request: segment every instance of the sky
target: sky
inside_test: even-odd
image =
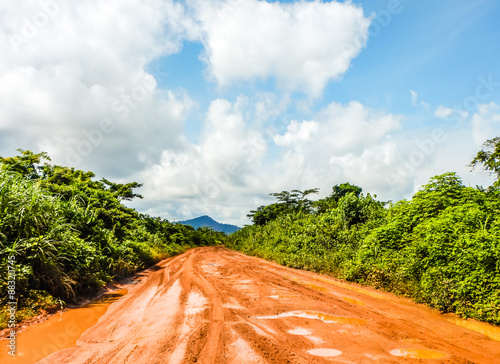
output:
[[[78,0],[2,1],[0,6],[0,156],[14,156],[18,148],[50,153],[52,163],[89,171],[117,182],[141,182],[143,199],[129,204],[139,211],[171,220],[183,220],[206,214],[221,222],[240,225],[251,223],[244,215],[260,205],[273,202],[268,193],[297,189],[321,188],[319,198],[329,195],[333,186],[349,181],[383,201],[408,199],[433,176],[456,171],[466,185],[491,185],[493,177],[480,169],[472,170],[468,165],[485,141],[500,134],[500,3],[496,0],[456,1],[411,0],[294,1],[226,0]]]

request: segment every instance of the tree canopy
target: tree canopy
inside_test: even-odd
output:
[[[479,165],[482,165],[484,169],[496,175],[496,180],[494,183],[494,187],[500,187],[500,137],[495,137],[495,138],[488,140],[483,144],[483,148],[478,152],[476,156],[473,160],[470,165],[471,167],[475,167]]]

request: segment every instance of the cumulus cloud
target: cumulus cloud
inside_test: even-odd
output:
[[[170,214],[182,218],[213,212],[226,221],[241,224],[245,223],[244,213],[268,201],[264,197],[269,193],[285,189],[321,187],[323,194],[328,194],[333,185],[347,181],[361,185],[368,191],[385,192],[393,188],[387,181],[385,172],[390,169],[396,173],[401,146],[390,136],[401,128],[401,116],[373,110],[356,101],[346,104],[334,103],[314,114],[312,120],[290,120],[283,132],[266,141],[266,129],[252,127],[252,118],[258,108],[259,102],[252,103],[247,97],[239,97],[232,103],[225,99],[214,100],[208,109],[200,142],[181,152],[164,152],[161,161],[143,172],[136,179],[148,181],[143,193],[147,200],[156,202],[147,204],[151,213],[158,212],[164,214],[168,206]],[[407,190],[411,180],[401,182],[397,188]]]
[[[421,176],[430,177],[430,166],[448,167],[450,158],[436,152],[442,145],[435,145],[418,163],[406,168],[413,154],[421,153],[428,137],[415,141],[400,132],[403,116],[372,109],[358,102],[342,103],[333,102],[318,111],[313,96],[318,96],[329,81],[341,78],[365,44],[370,20],[364,16],[361,8],[349,2],[303,1],[284,3],[249,0],[188,0],[183,3],[170,0],[64,0],[46,0],[40,3],[22,0],[0,9],[0,155],[13,155],[16,148],[48,151],[56,163],[94,171],[109,178],[144,182],[142,193],[146,198],[133,204],[142,211],[172,219],[183,219],[206,213],[222,221],[240,224],[247,222],[244,216],[249,210],[269,201],[267,194],[285,189],[320,187],[324,196],[334,184],[350,181],[384,198],[394,198],[411,191]],[[258,91],[229,100],[225,94],[205,101],[210,106],[199,111],[200,120],[190,120],[197,105],[186,91],[161,88],[147,66],[160,58],[180,52],[185,40],[203,42],[209,74],[222,86],[259,79],[275,79],[282,90]],[[456,144],[465,139],[467,148],[448,148],[456,165],[468,162],[473,137],[477,145],[498,134],[500,112],[496,104],[481,105],[471,119],[474,133],[461,135]],[[202,127],[195,143],[185,137],[186,120],[198,122]],[[441,105],[435,112],[436,117],[469,116]],[[417,93],[410,90],[415,106],[419,102]],[[387,177],[400,176],[394,184]],[[302,91],[308,95],[297,96],[293,91]]]
[[[283,135],[277,135],[273,138],[276,144],[280,146],[287,146],[296,145],[300,143],[310,141],[314,135],[318,132],[319,128],[319,124],[314,121],[307,121],[299,122],[293,119],[287,128],[287,132]]]
[[[144,160],[159,155],[166,144],[171,149],[183,149],[183,123],[193,103],[187,94],[159,89],[153,76],[146,71],[148,63],[155,58],[180,51],[183,40],[198,37],[193,20],[185,15],[185,7],[170,0],[112,0],[105,2],[95,0],[67,1],[46,0],[39,2],[16,2],[1,10],[0,43],[2,54],[0,62],[0,131],[2,142],[0,149],[1,154],[12,154],[15,148],[49,151],[55,162],[93,170],[108,175],[124,175],[141,167]]]
[[[246,107],[245,97],[233,103],[222,98],[212,101],[206,115],[202,136],[199,144],[191,144],[181,152],[163,151],[161,160],[137,175],[136,179],[148,181],[144,188],[143,195],[150,201],[146,206],[153,212],[166,213],[181,218],[187,218],[204,213],[213,213],[223,217],[227,221],[242,223],[242,213],[249,210],[249,200],[253,200],[253,194],[258,194],[263,182],[260,177],[263,160],[266,154],[267,146],[261,133],[249,126],[249,122],[244,118]]]
[[[493,102],[487,104],[481,104],[478,108],[478,112],[472,115],[472,131],[473,139],[477,147],[481,146],[486,140],[491,139],[495,137],[500,136],[500,106]]]
[[[370,19],[364,16],[362,8],[349,2],[344,3],[316,1],[303,1],[287,4],[254,0],[194,0],[190,1],[200,25],[202,38],[206,51],[204,58],[208,65],[210,73],[222,87],[242,80],[265,79],[273,76],[280,86],[286,89],[305,91],[318,96],[330,80],[340,79],[350,66],[352,59],[358,55],[366,43]]]
[[[325,108],[314,114],[313,120],[298,121],[292,119],[284,133],[276,135],[273,139],[276,145],[280,147],[281,157],[276,161],[269,173],[274,181],[279,181],[280,188],[303,188],[320,187],[324,194],[328,193],[333,185],[347,181],[361,185],[368,191],[387,192],[392,188],[385,177],[388,170],[397,171],[401,147],[391,136],[401,128],[402,116],[380,112],[369,108],[358,102],[352,102],[347,104],[332,103]],[[397,187],[406,190],[408,181],[404,181]]]

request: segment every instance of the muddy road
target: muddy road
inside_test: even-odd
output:
[[[495,327],[479,324],[476,328],[470,323],[437,313],[420,305],[380,292],[319,275],[287,268],[275,264],[218,247],[194,249],[158,264],[158,269],[145,273],[141,282],[130,286],[127,294],[113,303],[97,323],[81,336],[74,347],[51,354],[38,363],[135,363],[199,363],[203,364],[218,363],[250,364],[255,363],[390,363],[410,362],[461,363],[500,363],[500,331]]]

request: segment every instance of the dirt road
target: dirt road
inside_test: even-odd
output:
[[[390,363],[410,362],[461,363],[500,363],[500,337],[498,329],[479,325],[490,337],[452,323],[453,317],[445,316],[391,295],[349,284],[323,276],[287,268],[218,247],[195,249],[159,264],[159,269],[152,271],[139,283],[129,288],[128,294],[113,303],[95,326],[86,331],[78,341],[76,347],[54,353],[38,363],[135,363],[199,363],[203,364],[218,363],[250,364],[255,363]]]

